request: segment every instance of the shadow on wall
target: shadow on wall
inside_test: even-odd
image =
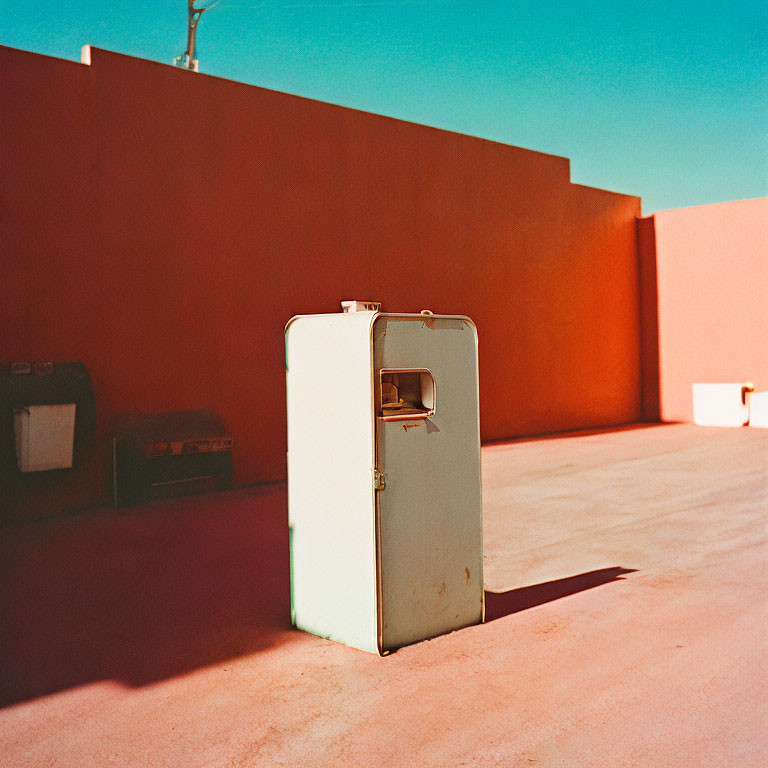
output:
[[[290,638],[290,610],[286,496],[283,484],[203,496],[160,501],[119,512],[102,509],[72,517],[2,530],[0,549],[5,574],[0,584],[0,602],[4,607],[4,619],[0,628],[0,707],[97,681],[110,680],[137,687],[272,646]]]
[[[620,567],[609,567],[569,577],[499,593],[498,592],[485,591],[486,610],[485,617],[486,623],[518,612],[609,583],[622,580],[624,574],[636,572],[636,569],[628,569]]]

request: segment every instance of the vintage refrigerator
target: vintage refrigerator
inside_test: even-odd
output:
[[[477,329],[468,317],[422,313],[389,315],[370,302],[349,302],[346,311],[334,314],[296,316],[286,325],[286,365],[288,433],[288,491],[292,622],[297,628],[374,653],[385,654],[399,647],[483,621],[484,612],[477,348]]]

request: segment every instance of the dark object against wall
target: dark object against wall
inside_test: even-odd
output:
[[[180,412],[134,416],[126,419],[113,440],[113,503],[116,508],[152,499],[230,487],[232,483],[232,435],[227,431],[218,415],[209,411],[184,411]]]
[[[88,370],[82,362],[35,365],[29,373],[12,373],[12,364],[0,365],[0,487],[12,492],[34,487],[41,482],[42,474],[49,483],[51,477],[60,477],[63,481],[71,470],[65,469],[34,473],[21,473],[17,467],[13,421],[14,409],[35,405],[49,405],[71,403],[76,404],[73,461],[73,467],[82,462],[87,451],[91,447],[96,429],[96,416],[94,395]]]

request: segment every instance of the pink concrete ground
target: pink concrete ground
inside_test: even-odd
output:
[[[716,430],[676,424],[493,445],[483,451],[486,580],[489,622],[398,651],[382,659],[290,629],[285,492],[281,485],[154,503],[119,513],[108,509],[3,530],[1,740],[3,766],[612,766],[768,766],[768,431],[747,428]]]

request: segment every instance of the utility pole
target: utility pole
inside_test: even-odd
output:
[[[196,0],[187,0],[188,19],[187,30],[187,46],[183,55],[173,59],[176,66],[194,71],[199,71],[198,64],[196,57],[196,32],[199,21],[204,11],[209,10],[216,6],[220,1],[214,2],[212,5],[200,8],[196,8],[194,4]]]

